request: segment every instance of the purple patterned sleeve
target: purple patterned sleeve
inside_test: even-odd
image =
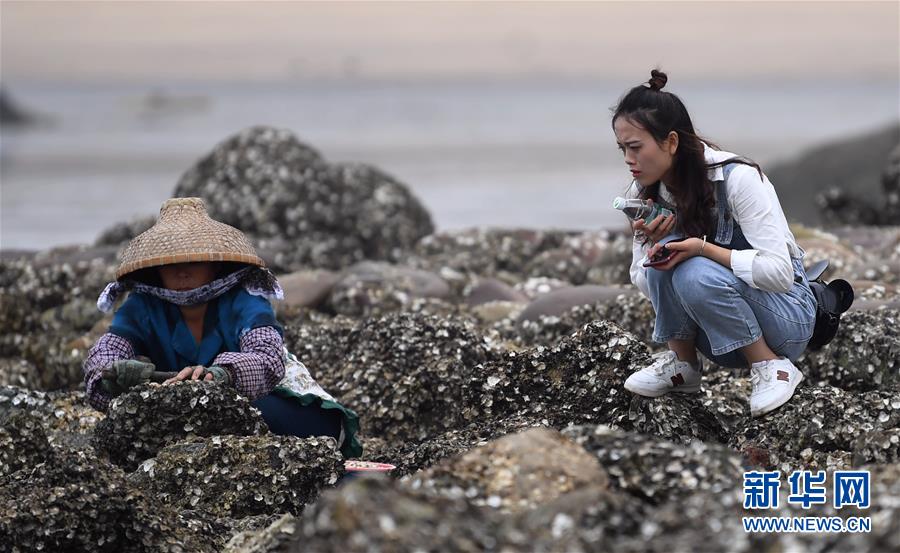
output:
[[[129,359],[134,357],[134,350],[130,342],[126,339],[111,333],[106,333],[99,339],[91,349],[83,365],[87,401],[94,408],[101,411],[106,411],[111,398],[101,387],[102,369],[109,367],[114,362],[121,359]]]
[[[269,393],[284,376],[285,370],[283,354],[283,339],[276,329],[270,326],[265,326],[252,329],[244,333],[240,339],[241,352],[225,352],[215,358],[213,365],[222,366],[231,373],[233,383],[238,392],[253,400]]]

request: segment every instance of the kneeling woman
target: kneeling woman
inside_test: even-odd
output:
[[[282,331],[268,300],[283,297],[280,286],[239,230],[210,219],[200,198],[178,198],[164,202],[158,221],[152,228],[132,240],[117,271],[117,281],[108,285],[98,300],[99,309],[109,311],[121,291],[131,291],[127,299],[116,312],[109,329],[92,348],[83,366],[88,400],[94,408],[105,411],[111,398],[142,382],[149,381],[155,371],[178,371],[166,384],[184,380],[213,380],[233,387],[257,406],[272,433],[302,437],[327,435],[337,440],[344,457],[360,456],[362,449],[357,439],[358,416],[339,404],[314,381],[305,367],[284,348]]]
[[[630,279],[651,301],[656,313],[653,341],[666,342],[670,351],[655,355],[654,363],[628,377],[625,388],[643,396],[655,397],[670,392],[695,392],[700,390],[701,363],[696,352],[725,367],[751,367],[750,411],[756,417],[778,408],[790,399],[803,376],[793,363],[802,353],[813,332],[816,304],[801,261],[804,253],[793,237],[773,186],[756,164],[701,140],[682,101],[676,95],[662,90],[668,77],[654,70],[648,83],[632,88],[617,105],[612,121],[616,139],[636,183],[630,195],[660,204],[672,211],[674,215],[634,223],[635,237]],[[644,265],[664,247],[675,255],[668,262],[648,268]]]

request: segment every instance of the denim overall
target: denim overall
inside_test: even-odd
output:
[[[754,288],[736,276],[731,269],[703,256],[690,258],[669,271],[647,268],[647,279],[651,301],[656,313],[653,341],[663,342],[673,339],[694,339],[697,349],[713,362],[723,367],[744,368],[749,366],[740,348],[755,342],[762,336],[776,354],[795,361],[804,351],[814,329],[816,303],[803,267],[802,256],[792,259],[795,280],[787,293],[765,291]],[[715,182],[717,227],[714,239],[708,241],[731,250],[754,249],[732,217],[727,200],[727,178],[736,164],[730,164],[723,167],[724,180]]]

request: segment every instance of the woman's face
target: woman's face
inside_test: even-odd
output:
[[[190,263],[182,263],[167,265],[159,267],[159,273],[164,287],[173,290],[181,291],[194,289],[209,283],[215,278],[217,271],[217,264],[210,262],[194,262]]]
[[[619,148],[623,152],[625,162],[638,184],[642,186],[648,186],[659,180],[671,185],[671,170],[673,165],[674,155],[677,148],[678,135],[673,130],[660,146],[647,130],[637,126],[625,116],[615,119],[614,130]]]

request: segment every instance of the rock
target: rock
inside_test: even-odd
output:
[[[500,532],[506,547],[504,551],[640,551],[645,550],[641,533],[642,521],[649,515],[647,506],[637,498],[601,486],[587,485],[542,505],[534,510],[524,512],[507,520]]]
[[[292,307],[306,307],[315,308],[323,304],[332,288],[339,281],[339,275],[335,272],[324,270],[305,270],[278,276],[278,280],[284,291],[286,305]]]
[[[261,530],[244,531],[234,535],[222,550],[223,553],[259,553],[282,550],[297,532],[297,518],[289,514],[285,514]]]
[[[526,321],[534,321],[544,317],[560,316],[575,307],[579,306],[611,301],[622,294],[630,295],[637,292],[633,289],[625,289],[611,286],[584,285],[558,289],[539,297],[531,302],[528,306],[519,316],[518,320],[520,324]]]
[[[0,481],[20,469],[25,468],[30,469],[53,456],[50,445],[42,423],[42,419],[34,413],[26,411],[15,413],[0,422]]]
[[[478,331],[470,321],[413,313],[392,313],[382,317],[363,320],[348,332],[324,330],[322,337],[304,336],[299,355],[301,360],[310,360],[310,369],[323,387],[362,416],[364,434],[391,440],[421,440],[458,425],[475,416],[474,407],[463,400],[464,389],[471,384],[475,373],[492,355]]]
[[[852,192],[860,198],[869,200],[873,203],[883,203],[881,180],[885,163],[900,140],[900,125],[894,123],[859,136],[842,139],[815,147],[793,159],[765,168],[765,172],[775,187],[785,211],[790,217],[808,224],[827,223],[814,199],[818,193],[833,186]]]
[[[859,466],[871,463],[880,464],[900,463],[900,428],[890,428],[883,430],[878,430],[862,434],[854,443],[853,462],[854,466]]]
[[[281,544],[278,550],[283,552],[316,551],[414,551],[424,547],[429,551],[473,552],[500,549],[499,538],[496,533],[499,522],[498,517],[486,510],[475,507],[461,499],[454,500],[430,496],[406,489],[389,480],[382,478],[365,477],[357,479],[339,488],[325,492],[320,500],[309,508],[297,524],[298,530],[287,544]]]
[[[505,283],[495,278],[485,278],[477,281],[465,295],[467,305],[471,308],[484,304],[496,302],[523,303],[528,301],[528,297]]]
[[[480,371],[481,385],[470,385],[468,391],[472,396],[466,403],[481,406],[482,417],[504,417],[514,413],[530,413],[556,427],[589,422],[614,424],[625,429],[652,433],[671,440],[686,441],[697,439],[715,441],[721,439],[724,431],[713,414],[706,410],[697,398],[665,396],[652,400],[636,397],[624,390],[623,385],[626,377],[651,361],[646,347],[633,336],[608,321],[597,321],[588,324],[574,334],[563,339],[551,348],[540,346],[524,352],[509,352],[497,364],[486,366]]]
[[[0,123],[12,127],[29,125],[35,123],[35,117],[21,108],[11,99],[9,93],[4,89],[0,89]]]
[[[840,242],[819,238],[797,239],[806,254],[802,262],[806,268],[822,260],[829,260],[829,266],[823,275],[824,280],[828,281],[834,278],[845,278],[856,270],[863,263],[863,259],[859,254]]]
[[[203,381],[185,381],[166,386],[154,384],[143,384],[111,401],[106,418],[95,426],[92,445],[99,451],[108,455],[111,461],[130,471],[135,469],[141,462],[156,455],[158,451],[167,445],[188,437],[231,435],[260,435],[269,432],[258,410],[251,407],[249,400],[237,393],[234,389]]]
[[[741,457],[730,449],[720,444],[695,441],[683,445],[644,434],[618,431],[603,425],[583,425],[568,428],[563,431],[564,435],[594,455],[609,476],[611,485],[652,504],[660,504],[670,501],[682,501],[701,490],[715,494],[732,492],[741,488],[743,470]]]
[[[211,217],[243,230],[260,249],[274,253],[273,266],[279,270],[296,270],[312,268],[338,269],[364,259],[397,261],[421,238],[433,231],[430,215],[408,188],[391,177],[369,166],[352,164],[329,164],[315,150],[300,142],[288,131],[265,127],[251,127],[222,142],[183,175],[174,192],[175,197],[198,196],[204,199]]]
[[[797,366],[812,382],[829,384],[845,390],[867,391],[872,390],[900,390],[900,309],[885,309],[877,311],[865,311],[849,312],[842,315],[839,329],[833,340],[818,351],[806,351],[797,362]]]
[[[885,201],[882,207],[882,219],[888,224],[892,224],[896,225],[900,220],[900,143],[893,150],[889,156],[888,161],[883,171],[881,180]]]
[[[780,408],[775,415],[754,419],[748,419],[743,427],[729,437],[729,445],[742,452],[752,452],[759,464],[771,470],[777,469],[786,474],[796,469],[817,470],[845,469],[852,467],[852,456],[857,438],[866,432],[879,432],[897,427],[900,422],[900,402],[895,391],[874,391],[862,393],[847,392],[831,386],[809,387],[799,386],[791,400]]]
[[[0,483],[0,543],[14,546],[21,551],[87,551],[110,552],[128,551],[145,552],[181,551],[214,552],[210,542],[188,530],[177,514],[151,501],[140,492],[129,488],[123,472],[117,467],[81,451],[57,453],[53,458],[30,469],[17,471]]]
[[[150,228],[156,223],[157,217],[152,215],[133,218],[130,221],[117,223],[102,231],[95,242],[94,246],[124,246],[132,239]]]
[[[450,286],[438,275],[426,271],[395,266],[379,262],[360,262],[345,270],[330,292],[327,304],[332,310],[339,314],[356,317],[367,316],[401,309],[416,299],[427,298],[448,299],[451,294]]]
[[[414,489],[450,497],[465,498],[475,505],[496,508],[511,512],[532,509],[574,490],[593,485],[601,488],[606,486],[607,476],[596,461],[582,449],[555,431],[542,428],[535,428],[505,437],[469,451],[457,458],[447,460],[423,472],[413,475],[407,483]]]
[[[332,438],[299,438],[292,436],[225,436],[188,439],[163,447],[154,458],[145,461],[128,477],[132,484],[150,493],[161,502],[178,510],[197,509],[221,517],[241,518],[257,515],[289,512],[298,515],[302,513],[304,506],[314,501],[323,487],[333,485],[343,472],[343,459]]]

